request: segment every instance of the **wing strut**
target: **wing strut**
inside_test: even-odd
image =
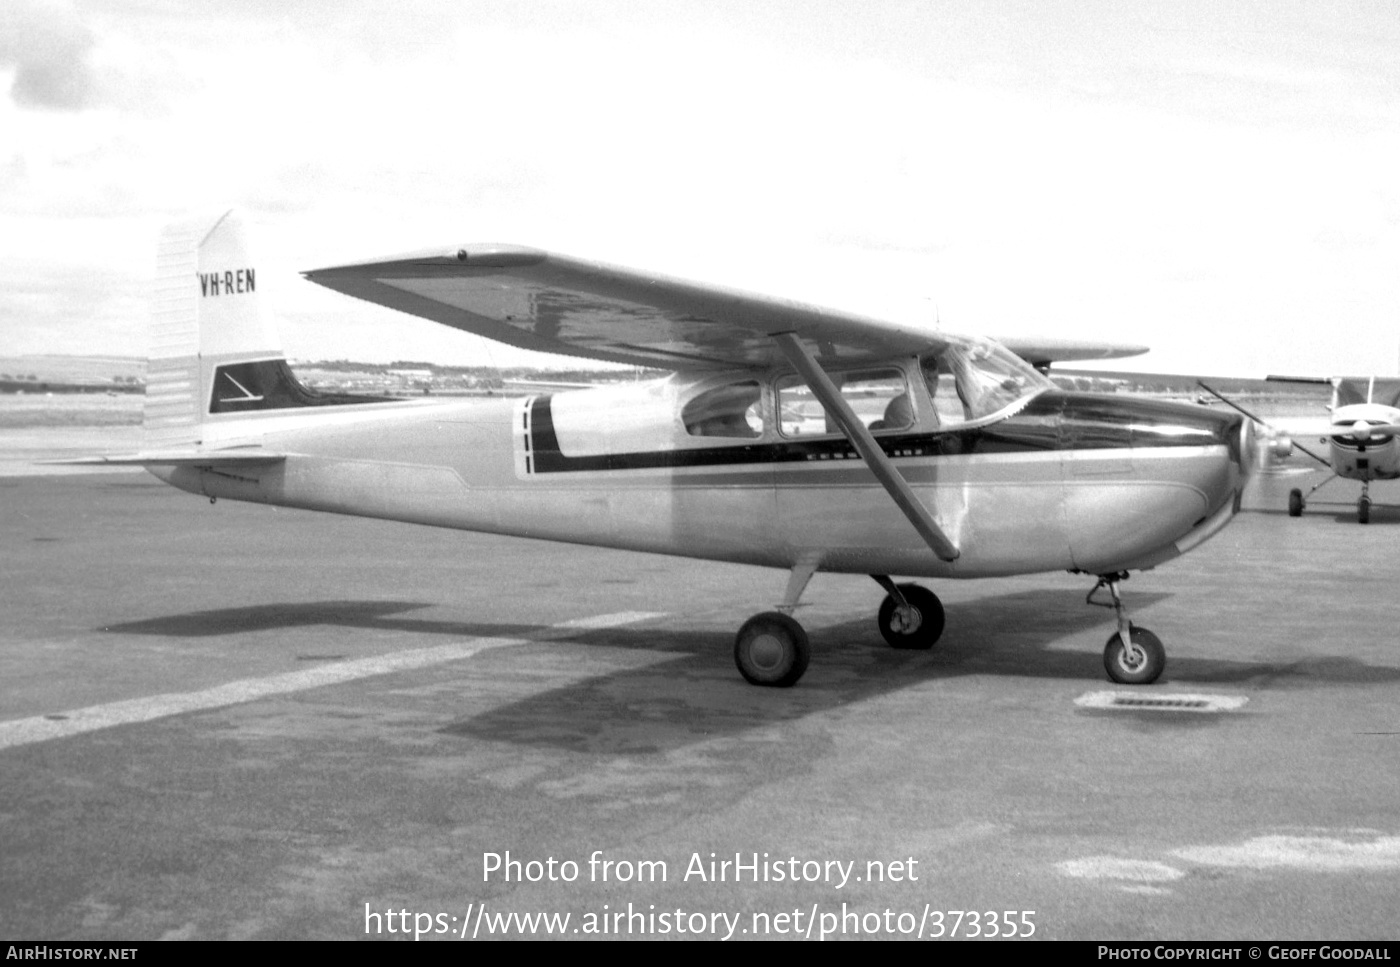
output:
[[[795,333],[785,332],[772,335],[778,346],[795,368],[891,497],[929,546],[940,559],[951,562],[959,557],[960,551],[943,532],[904,479],[813,356],[807,351]]]

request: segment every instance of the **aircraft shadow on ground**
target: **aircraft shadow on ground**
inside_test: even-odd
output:
[[[456,636],[479,636],[489,634],[521,634],[537,629],[527,625],[505,627],[395,617],[406,612],[432,607],[429,602],[336,600],[313,602],[275,603],[162,616],[109,626],[103,630],[110,633],[183,637],[202,637],[284,630],[302,627],[333,626]]]
[[[1048,645],[1076,635],[1098,641],[1092,629],[1100,624],[1108,635],[1107,613],[1084,605],[1081,595],[1061,591],[1017,592],[947,606],[947,631],[931,651],[897,651],[884,642],[871,614],[833,625],[811,626],[812,660],[804,679],[793,689],[756,688],[743,681],[732,662],[733,634],[665,629],[615,629],[589,639],[610,646],[658,647],[657,634],[664,636],[667,649],[682,652],[675,659],[646,667],[596,676],[522,698],[473,715],[440,731],[471,739],[553,747],[588,753],[629,754],[667,752],[722,735],[737,734],[852,704],[931,681],[973,674],[1012,675],[1052,678],[1103,678],[1101,654],[1091,647],[1086,651],[1047,650]],[[1146,604],[1153,596],[1140,593],[1134,600]]]
[[[550,626],[436,620],[408,617],[405,613],[435,606],[428,602],[394,600],[384,601],[333,600],[329,601],[273,603],[168,615],[111,625],[100,630],[107,633],[195,638],[247,634],[322,626],[457,638],[504,637],[663,650],[709,655],[711,648],[695,646],[707,638],[722,642],[726,661],[732,644],[732,634],[715,635],[686,630],[684,614],[641,628],[624,626],[595,630],[566,631]],[[1079,594],[1051,590],[1013,593],[947,605],[947,632],[931,652],[893,650],[882,641],[872,615],[837,624],[810,629],[815,665],[834,650],[878,647],[894,658],[935,656],[940,665],[975,657],[987,648],[1017,647],[1009,639],[1024,639],[1035,652],[1050,642],[1101,624],[1106,634],[1112,627],[1112,615],[1105,609],[1085,606]],[[1143,592],[1133,595],[1133,607],[1142,608],[1169,595]]]
[[[441,639],[504,637],[586,648],[631,649],[666,656],[645,666],[592,675],[478,712],[440,730],[447,735],[582,751],[631,754],[681,748],[717,734],[730,734],[798,718],[928,682],[977,675],[1010,678],[1082,681],[1086,688],[1114,688],[1103,671],[1102,648],[1113,629],[1112,613],[1086,605],[1077,591],[1047,590],[1006,593],[948,605],[946,634],[930,651],[900,651],[886,645],[870,615],[832,625],[811,627],[812,664],[802,682],[793,689],[760,689],[743,682],[732,662],[733,634],[686,629],[683,615],[646,626],[571,632],[531,625],[460,622],[405,617],[405,613],[433,605],[406,601],[332,601],[272,604],[173,615],[110,626],[109,633],[201,637],[328,626],[425,636],[413,646],[431,646]],[[1177,687],[1261,684],[1271,687],[1307,687],[1321,683],[1371,683],[1400,680],[1400,669],[1375,666],[1345,656],[1320,656],[1303,661],[1265,662],[1174,656],[1168,635],[1168,668],[1163,683]],[[1139,611],[1172,595],[1161,592],[1135,592],[1130,603]]]
[[[690,656],[647,668],[599,676],[493,708],[442,730],[463,737],[593,752],[667,751],[716,735],[754,729],[930,682],[976,675],[997,677],[1082,681],[1087,689],[1115,689],[1103,669],[1102,648],[1113,628],[1111,615],[1086,606],[1079,596],[1058,591],[1012,593],[947,607],[948,631],[929,652],[896,651],[885,644],[870,617],[812,630],[813,662],[802,682],[791,690],[757,689],[741,681],[731,661],[732,638],[726,635],[676,635]],[[1323,682],[1369,682],[1400,679],[1400,669],[1372,667],[1351,658],[1324,658],[1303,662],[1276,663],[1170,657],[1163,684],[1186,687],[1259,681],[1302,687]],[[1138,592],[1132,600],[1140,608],[1171,595]],[[1222,721],[1218,717],[1196,716],[1188,725]],[[1145,712],[1131,717],[1159,721],[1161,713]]]

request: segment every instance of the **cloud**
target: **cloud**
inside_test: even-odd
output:
[[[67,111],[83,110],[93,102],[95,86],[88,58],[94,43],[93,35],[69,4],[50,0],[8,0],[0,9],[0,69],[13,69],[15,73],[10,92],[15,103],[20,107]]]

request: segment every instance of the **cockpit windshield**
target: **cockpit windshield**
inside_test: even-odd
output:
[[[920,361],[924,377],[941,425],[964,423],[1009,415],[1024,406],[1030,399],[1053,386],[1049,379],[1000,344],[984,339],[955,337],[943,351],[922,357]]]

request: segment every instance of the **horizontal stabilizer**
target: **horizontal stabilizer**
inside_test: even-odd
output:
[[[220,467],[274,464],[286,460],[286,454],[265,450],[259,447],[247,447],[212,451],[193,449],[152,450],[129,454],[90,457],[68,460],[44,461],[52,465],[117,466],[135,466],[156,465],[169,466]]]

